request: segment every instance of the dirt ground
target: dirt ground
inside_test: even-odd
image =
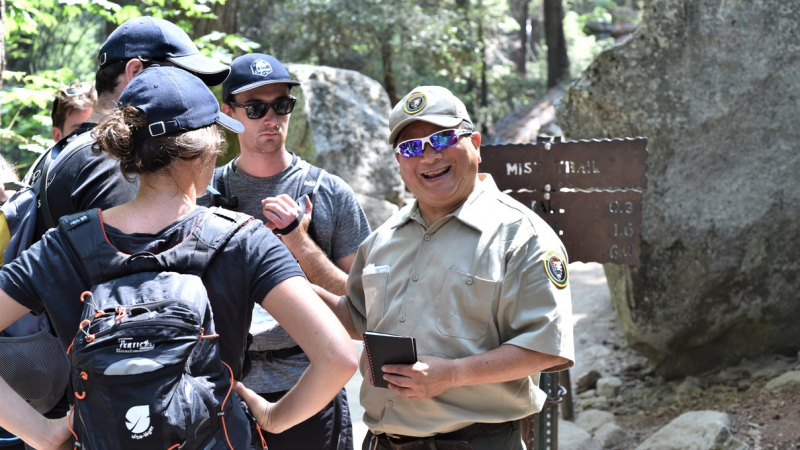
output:
[[[769,380],[787,371],[800,369],[797,357],[769,355],[753,361],[743,361],[737,366],[681,379],[667,381],[655,375],[646,359],[627,347],[611,303],[602,265],[575,263],[570,265],[576,345],[576,365],[570,372],[574,393],[578,380],[594,369],[603,376],[615,376],[624,381],[619,395],[605,403],[597,401],[596,394],[591,390],[575,395],[575,410],[578,415],[586,407],[606,410],[615,414],[617,424],[628,430],[634,437],[634,443],[624,447],[633,449],[658,430],[683,413],[691,411],[712,410],[729,413],[732,421],[731,428],[735,436],[749,445],[751,450],[772,449],[800,449],[800,383],[790,384],[774,390],[767,390],[763,387]]]

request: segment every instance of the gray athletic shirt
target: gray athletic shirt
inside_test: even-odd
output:
[[[321,181],[320,187],[312,200],[313,206],[312,219],[309,229],[312,237],[324,253],[334,262],[343,257],[355,252],[371,231],[365,215],[351,187],[339,177],[326,172]],[[302,180],[304,172],[300,158],[293,154],[292,164],[276,176],[263,178],[253,177],[236,170],[233,160],[229,164],[227,195],[238,197],[239,210],[264,221],[261,202],[264,198],[277,196],[283,193],[293,196]],[[310,363],[305,353],[285,359],[270,361],[260,360],[252,361],[252,370],[243,382],[257,393],[279,392],[291,389]],[[250,350],[273,350],[289,348],[298,345],[264,309],[257,305],[254,310],[251,330],[254,340]],[[198,204],[207,204],[211,199],[204,197],[198,200]]]

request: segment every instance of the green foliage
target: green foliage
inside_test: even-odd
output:
[[[238,54],[256,51],[261,45],[249,39],[240,37],[235,35],[218,32],[213,32],[207,35],[202,36],[194,41],[201,53],[213,59],[226,64],[230,64],[234,58],[234,51]]]
[[[168,19],[189,32],[199,20],[211,20],[226,1],[238,8],[238,35],[213,32],[194,41],[204,54],[227,64],[236,56],[259,49],[284,61],[337,67],[358,71],[381,82],[395,101],[417,85],[439,84],[449,88],[466,102],[473,119],[485,132],[500,118],[545,93],[547,72],[542,17],[542,0],[118,0],[117,4],[107,0],[16,0],[8,3],[5,28],[7,64],[4,89],[0,93],[0,147],[4,155],[24,166],[50,145],[49,106],[58,85],[76,79],[91,80],[96,69],[95,53],[113,27],[140,14]],[[564,29],[573,78],[612,40],[598,40],[587,33],[586,23],[638,22],[637,0],[565,0]],[[525,28],[531,32],[524,71],[517,67],[520,44],[520,27],[529,18]]]
[[[284,61],[338,67],[358,71],[381,82],[395,101],[417,85],[436,84],[446,86],[464,100],[474,120],[485,129],[510,112],[543,94],[546,86],[546,58],[541,56],[528,61],[524,75],[516,70],[513,55],[519,48],[517,38],[520,27],[510,8],[527,4],[528,13],[534,20],[533,27],[541,27],[541,0],[534,0],[524,3],[512,0],[443,0],[439,1],[381,0],[242,0],[240,10],[247,11],[260,9],[261,15],[239,15],[239,29],[242,34],[263,45],[263,51]],[[598,42],[583,31],[583,23],[588,19],[616,17],[617,11],[626,10],[632,1],[577,0],[565,2],[567,13],[564,23],[570,58],[574,61],[572,73],[575,77],[609,41]],[[483,103],[482,79],[484,70],[487,84],[486,104]],[[532,45],[540,50],[545,48],[544,42],[537,39]]]
[[[50,110],[53,98],[59,87],[76,79],[93,80],[97,65],[94,56],[109,32],[116,26],[131,18],[146,15],[168,19],[189,32],[194,20],[214,19],[210,6],[226,0],[142,0],[135,3],[119,4],[104,0],[16,0],[7,3],[5,29],[7,69],[3,74],[4,84],[0,96],[0,147],[2,155],[22,169],[30,165],[40,153],[52,145]],[[229,63],[233,57],[233,51],[248,52],[260,45],[248,39],[222,33],[213,33],[198,39],[196,43],[201,52],[220,61]]]
[[[0,140],[3,144],[3,156],[18,166],[26,167],[34,161],[36,156],[51,145],[50,130],[52,124],[49,112],[54,93],[60,86],[60,80],[69,80],[75,77],[69,69],[42,71],[29,76],[21,72],[4,72],[4,82],[14,82],[11,88],[0,91]]]
[[[598,42],[594,36],[590,35],[586,35],[583,31],[583,22],[582,16],[573,11],[569,11],[565,15],[563,23],[565,38],[567,42],[569,61],[570,59],[570,74],[572,78],[577,78],[580,74],[594,59],[602,50],[605,47],[613,43],[613,39],[609,38]]]

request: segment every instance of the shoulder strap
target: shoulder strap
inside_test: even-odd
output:
[[[62,217],[59,221],[58,228],[65,236],[86,270],[92,286],[104,280],[102,267],[112,267],[124,265],[126,259],[126,255],[116,251],[110,244],[105,248],[104,244],[107,243],[103,229],[98,208]]]
[[[183,241],[174,247],[158,254],[140,253],[130,255],[120,252],[109,243],[106,237],[99,210],[95,209],[65,217],[60,220],[59,226],[82,262],[93,285],[128,274],[149,271],[172,271],[187,274],[202,275],[218,251],[226,245],[237,231],[253,218],[252,217],[215,207],[206,211],[190,235]]]
[[[298,158],[298,164],[302,166],[303,174],[300,182],[296,190],[294,198],[298,205],[300,210],[298,217],[294,221],[284,228],[274,230],[274,234],[284,235],[292,232],[301,222],[306,212],[306,203],[303,199],[307,194],[313,200],[313,196],[318,190],[320,185],[320,181],[325,173],[324,169],[314,166],[307,162]],[[310,228],[313,224],[309,224]]]
[[[223,166],[215,168],[211,182],[207,189],[213,199],[213,205],[222,207],[234,211],[238,211],[238,199],[235,195],[230,195],[229,182],[229,175],[234,159]]]
[[[56,226],[56,225],[49,207],[46,190],[47,186],[47,177],[50,165],[52,164],[53,159],[49,157],[44,160],[44,164],[40,178],[35,184],[35,189],[40,206],[47,229],[50,229]]]
[[[297,192],[295,196],[295,200],[298,201],[306,195],[312,196],[320,189],[321,181],[326,171],[319,167],[312,165],[306,161],[300,160],[304,164],[302,180],[298,187]]]
[[[293,197],[295,201],[299,202],[303,195],[304,195],[306,180],[310,172],[312,166],[307,162],[303,160],[298,158],[298,164],[302,170],[301,179],[300,183],[298,183],[296,191]]]
[[[165,269],[183,273],[189,273],[201,276],[215,256],[231,239],[236,232],[252,219],[252,217],[219,207],[212,207],[207,210],[192,233],[185,241],[170,249],[154,256]]]
[[[48,150],[48,156],[44,157],[43,166],[41,174],[34,184],[34,188],[41,208],[47,229],[55,228],[57,224],[52,215],[47,197],[47,188],[52,180],[47,179],[50,171],[67,158],[73,152],[86,146],[89,142],[94,141],[90,131],[77,135],[69,135],[61,140]]]
[[[22,181],[25,185],[32,186],[40,178],[41,172],[38,168],[45,158],[49,158],[50,154],[50,148],[48,150],[42,153],[35,161],[24,177]]]
[[[230,196],[230,186],[229,177],[230,173],[233,169],[233,165],[238,156],[226,164],[221,168],[222,178],[222,189],[226,196]]]
[[[245,214],[232,211],[219,207],[211,207],[206,213],[193,234],[199,240],[205,243],[208,247],[217,251],[224,247],[231,239],[236,232],[253,219],[252,217]]]

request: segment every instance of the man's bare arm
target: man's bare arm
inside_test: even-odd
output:
[[[363,338],[357,332],[353,323],[347,303],[346,297],[336,295],[316,285],[311,285],[317,294],[333,312],[340,321],[351,338],[351,339],[360,340]]]
[[[344,259],[349,259],[351,265],[356,252],[339,260],[335,263],[331,261],[300,225],[296,230],[282,237],[283,242],[296,258],[309,281],[322,287],[334,294],[341,295],[345,294],[345,287],[349,271],[349,266],[346,271],[338,263]]]
[[[310,200],[306,197],[306,211],[299,226],[286,235],[280,235],[281,239],[299,263],[309,281],[320,286],[333,293],[340,295],[345,294],[345,286],[350,268],[355,257],[355,252],[340,259],[333,263],[311,238],[307,232],[313,212],[313,206]],[[280,196],[263,200],[263,211],[269,228],[274,230],[286,227],[299,215],[299,207],[288,195],[284,194]]]
[[[484,353],[454,360],[449,360],[431,356],[421,356],[415,365],[387,365],[383,367],[386,380],[390,382],[390,389],[407,398],[414,399],[424,399],[439,395],[447,390],[455,387],[503,382],[520,379],[538,372],[567,363],[566,358],[534,351],[511,345],[503,345],[498,348]]]

